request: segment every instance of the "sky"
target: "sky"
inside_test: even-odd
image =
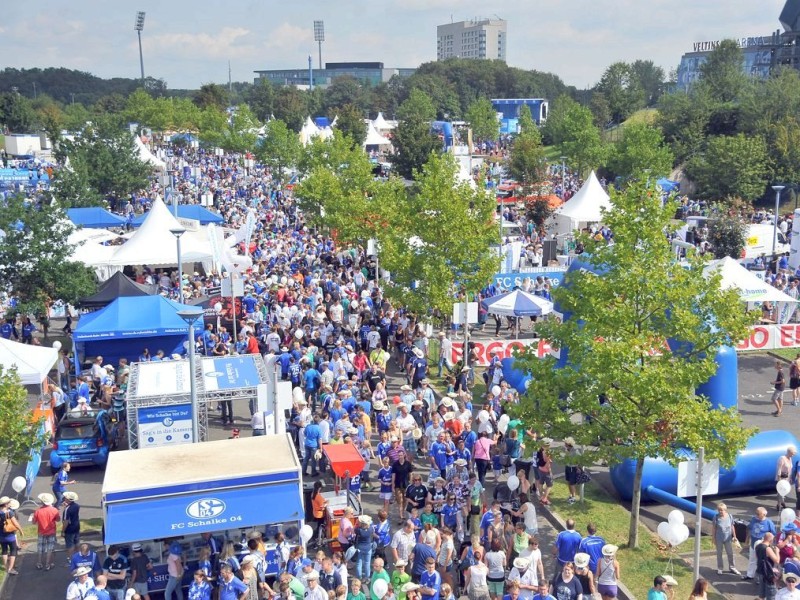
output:
[[[765,35],[779,29],[778,17],[785,0],[492,0],[297,0],[288,3],[271,0],[71,0],[40,0],[35,3],[9,2],[0,21],[0,66],[23,68],[63,67],[87,71],[101,77],[139,77],[138,44],[134,27],[137,10],[147,12],[142,39],[146,75],[164,79],[170,88],[197,88],[204,83],[227,83],[230,60],[232,81],[253,81],[255,70],[306,68],[309,54],[317,64],[317,46],[313,38],[313,20],[324,20],[323,62],[380,61],[387,67],[413,67],[436,59],[436,26],[447,22],[499,16],[508,22],[507,64],[515,67],[556,73],[568,84],[582,89],[596,84],[606,67],[616,61],[652,60],[668,73],[695,42]]]

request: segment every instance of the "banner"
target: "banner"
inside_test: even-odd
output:
[[[191,404],[182,404],[178,405],[138,408],[137,415],[139,448],[155,447],[167,445],[172,445],[192,442],[192,422],[193,416]]]
[[[530,346],[535,346],[537,357],[542,358],[550,354],[551,350],[550,345],[546,340],[536,340],[529,339],[525,340],[516,340],[478,341],[470,342],[477,350],[477,358],[470,358],[470,366],[481,366],[485,367],[489,365],[493,353],[498,352],[501,359],[513,357],[515,349],[522,350]],[[463,342],[453,342],[450,359],[453,364],[461,360],[463,349]]]
[[[800,324],[785,324],[783,325],[759,325],[752,327],[749,337],[736,346],[736,351],[738,352],[759,350],[764,351],[769,350],[791,348],[800,348]]]
[[[493,280],[495,285],[504,289],[510,290],[517,286],[521,286],[524,279],[529,278],[534,282],[538,276],[549,277],[553,287],[560,285],[564,278],[566,272],[566,268],[554,268],[536,268],[529,271],[521,272],[514,272],[498,273],[494,275]]]

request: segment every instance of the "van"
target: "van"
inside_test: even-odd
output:
[[[775,229],[773,224],[751,224],[747,226],[745,237],[745,246],[741,254],[738,258],[748,264],[761,255],[771,256],[773,251],[773,242]],[[698,216],[687,217],[687,224],[680,228],[677,233],[681,240],[693,243],[695,240],[687,240],[687,235],[690,230],[706,226],[709,221],[708,217]],[[790,252],[790,245],[785,235],[778,228],[775,246],[775,253],[779,255]]]

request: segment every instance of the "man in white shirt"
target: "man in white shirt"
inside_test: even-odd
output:
[[[775,600],[800,600],[800,590],[798,590],[798,582],[800,578],[792,572],[783,574],[783,579],[786,584],[786,587],[780,589],[775,596]]]
[[[513,567],[509,573],[508,577],[508,581],[516,581],[519,585],[519,598],[522,600],[531,600],[538,588],[538,579],[535,567],[532,567],[529,558],[516,557],[513,562]]]
[[[416,546],[416,541],[414,533],[414,524],[411,520],[407,520],[404,524],[403,528],[394,533],[390,546],[392,547],[393,564],[402,559],[409,562],[412,549]]]
[[[442,377],[442,370],[443,366],[447,367],[448,371],[451,371],[453,367],[451,360],[452,352],[452,341],[447,337],[447,333],[443,331],[438,334],[440,347],[439,351],[438,370],[438,377]]]

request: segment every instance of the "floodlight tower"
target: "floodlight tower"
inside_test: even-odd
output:
[[[137,32],[138,36],[141,76],[142,84],[144,87],[145,79],[145,75],[143,62],[142,43],[141,34],[144,28],[145,12],[140,10],[137,14],[135,24],[135,31]]]
[[[325,41],[324,26],[324,21],[320,20],[314,20],[314,40],[318,42],[319,56],[319,69],[322,70],[322,52],[321,50],[322,42]]]

